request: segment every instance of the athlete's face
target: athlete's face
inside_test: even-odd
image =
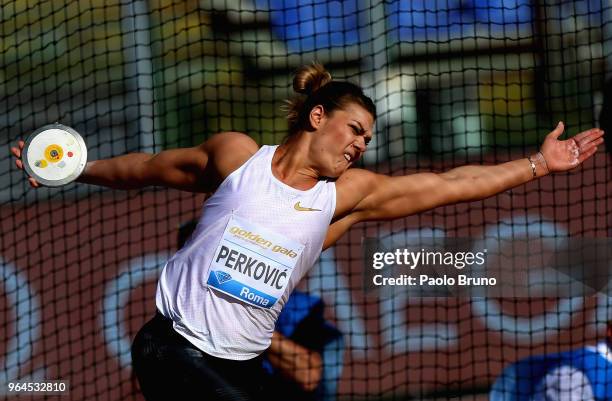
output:
[[[320,105],[312,109],[311,116],[311,124],[316,130],[311,148],[314,153],[310,155],[315,161],[320,175],[328,177],[338,177],[360,158],[366,150],[368,144],[372,138],[372,132],[374,121],[373,116],[365,109],[358,104],[350,103],[342,109],[335,110],[331,113],[326,113]]]

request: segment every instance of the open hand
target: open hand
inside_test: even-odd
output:
[[[546,162],[549,172],[562,171],[566,171],[572,169],[591,157],[597,150],[597,146],[604,142],[603,136],[604,131],[597,128],[593,128],[578,134],[567,140],[557,140],[564,130],[564,124],[560,121],[556,128],[547,135],[541,148],[541,152]]]
[[[15,161],[15,165],[20,169],[23,170],[23,161],[21,160],[21,156],[24,145],[24,141],[20,140],[18,142],[18,146],[16,147],[11,147],[11,153],[16,157]],[[37,182],[34,178],[28,176],[28,180],[30,184],[33,188],[37,188],[41,186],[41,184]]]

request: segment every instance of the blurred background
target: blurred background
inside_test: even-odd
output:
[[[175,251],[178,226],[198,216],[204,196],[158,188],[121,192],[76,183],[57,189],[31,189],[10,156],[9,148],[37,128],[56,121],[74,127],[85,139],[91,160],[135,152],[151,152],[197,145],[219,131],[244,131],[260,144],[280,144],[288,129],[281,106],[290,95],[294,69],[317,60],[336,78],[359,83],[379,109],[374,136],[361,167],[392,175],[442,170],[469,163],[495,163],[535,153],[544,136],[563,120],[570,135],[600,124],[602,105],[612,94],[605,84],[612,71],[612,5],[608,1],[484,0],[268,0],[46,1],[18,0],[0,2],[0,139],[6,152],[0,156],[0,270],[0,394],[10,400],[6,382],[62,378],[70,383],[69,399],[142,399],[132,378],[129,345],[138,328],[153,315],[156,278],[168,257]],[[325,300],[324,314],[345,335],[340,357],[332,362],[341,372],[334,397],[343,400],[440,399],[486,399],[492,382],[507,364],[525,356],[594,343],[604,335],[606,321],[612,319],[612,302],[607,294],[566,298],[414,298],[406,295],[389,298],[364,290],[362,238],[423,237],[575,237],[607,238],[612,231],[610,156],[602,145],[595,157],[573,172],[547,177],[485,201],[446,207],[392,222],[360,224],[324,254],[300,288]]]

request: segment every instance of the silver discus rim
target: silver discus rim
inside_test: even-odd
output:
[[[24,169],[29,176],[33,177],[36,181],[45,186],[53,187],[57,187],[65,185],[77,179],[82,173],[85,167],[87,160],[87,150],[85,142],[79,133],[71,127],[58,123],[53,123],[41,127],[36,130],[26,139],[21,158],[23,162]],[[40,134],[51,129],[55,129],[64,131],[70,134],[78,144],[81,154],[79,163],[76,168],[71,174],[64,178],[56,180],[52,180],[46,179],[37,174],[32,167],[33,160],[28,160],[28,150],[33,140]]]

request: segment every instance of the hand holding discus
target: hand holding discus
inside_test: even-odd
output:
[[[84,140],[73,128],[56,123],[41,127],[32,133],[25,142],[20,140],[17,147],[12,147],[11,151],[16,158],[15,165],[26,172],[31,186],[36,189],[41,185],[52,187],[63,186],[77,179],[84,169],[87,161],[87,150]]]

